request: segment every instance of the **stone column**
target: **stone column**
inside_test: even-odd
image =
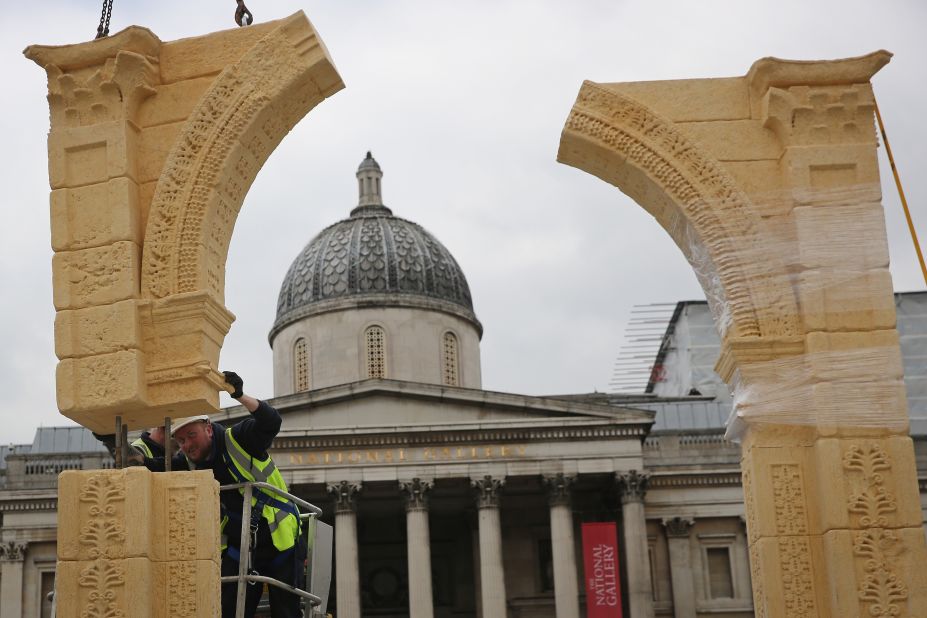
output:
[[[668,519],[663,519],[667,537],[669,554],[673,597],[673,605],[675,618],[696,618],[695,597],[692,566],[690,532],[694,523],[694,519],[679,517]]]
[[[570,488],[576,477],[560,473],[543,478],[549,492],[550,516],[556,614],[557,618],[579,618],[578,582]]]
[[[23,563],[27,544],[19,544],[14,541],[10,541],[0,545],[0,618],[22,618],[23,574]]]
[[[410,615],[415,618],[430,618],[434,617],[432,590],[429,522],[428,516],[427,493],[433,486],[433,482],[414,478],[410,481],[399,481],[399,487],[405,499],[407,522],[407,549],[409,584]]]
[[[327,490],[333,496],[335,503],[335,551],[336,573],[336,593],[339,618],[361,618],[361,612],[358,549],[356,521],[356,498],[362,487],[361,483],[344,480],[338,483],[329,484]]]
[[[479,529],[480,566],[480,577],[482,597],[483,618],[505,618],[507,614],[505,581],[502,554],[502,544],[499,505],[499,492],[504,484],[504,480],[487,475],[480,479],[472,480],[471,484],[477,490]]]
[[[630,611],[630,618],[654,618],[653,600],[645,517],[643,501],[650,474],[632,470],[626,473],[617,473],[616,478],[621,496],[623,525],[623,539],[625,550],[628,587],[627,593]]]

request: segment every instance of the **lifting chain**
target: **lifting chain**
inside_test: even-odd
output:
[[[109,35],[109,28],[113,4],[113,0],[103,0],[103,3],[100,21],[95,39],[103,38]]]
[[[245,5],[244,0],[237,0],[237,8],[235,12],[235,22],[241,27],[251,25],[253,22],[253,16],[252,14]]]

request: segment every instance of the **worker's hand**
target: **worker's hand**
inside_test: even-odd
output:
[[[130,450],[125,463],[125,467],[136,466],[144,466],[144,456],[140,453],[131,449]]]
[[[223,373],[228,384],[234,388],[234,390],[231,394],[231,398],[238,399],[243,396],[243,379],[235,373],[230,371],[224,371]]]

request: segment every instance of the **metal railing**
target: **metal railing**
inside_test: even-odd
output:
[[[250,526],[253,494],[255,489],[264,489],[291,501],[306,512],[300,512],[299,518],[303,522],[309,522],[322,514],[322,509],[266,482],[247,482],[220,486],[220,491],[242,490],[243,502],[239,551],[239,570],[238,575],[220,577],[221,585],[237,582],[238,587],[236,601],[236,618],[244,618],[246,592],[248,583],[262,583],[275,586],[305,599],[310,607],[309,616],[315,616],[314,608],[323,604],[323,599],[316,594],[290,585],[270,577],[248,573],[251,548]],[[306,572],[306,585],[310,586],[311,574]],[[307,560],[307,571],[312,568],[313,560]]]

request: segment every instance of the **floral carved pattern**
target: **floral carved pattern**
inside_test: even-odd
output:
[[[80,530],[79,543],[88,547],[87,551],[90,558],[95,559],[103,557],[110,558],[122,557],[125,532],[122,522],[122,504],[125,499],[124,476],[119,474],[119,481],[116,481],[116,474],[110,472],[92,475],[84,485],[79,496],[80,502],[90,504],[86,519],[86,523]]]
[[[98,560],[81,570],[77,585],[90,589],[84,608],[80,613],[81,618],[126,618],[125,614],[118,606],[116,588],[122,587],[125,581],[123,572],[115,562],[107,560]]]
[[[854,554],[863,561],[864,579],[858,583],[858,597],[863,604],[868,605],[868,615],[875,617],[901,616],[909,595],[908,588],[895,572],[895,559],[905,548],[894,531],[884,529],[892,523],[891,518],[897,510],[897,504],[892,494],[885,488],[886,478],[885,473],[891,470],[891,460],[879,444],[872,443],[851,445],[843,457],[843,465],[851,485],[847,507],[849,512],[858,517],[858,524],[862,529],[854,534]]]

